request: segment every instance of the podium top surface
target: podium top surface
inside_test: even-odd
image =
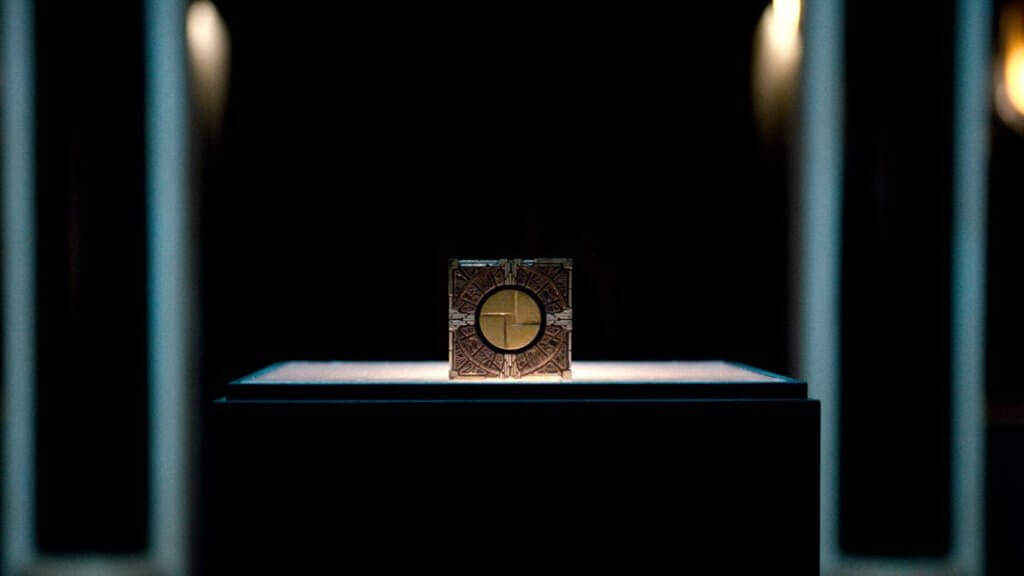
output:
[[[626,362],[574,362],[572,380],[506,380],[455,381],[448,379],[448,364],[444,362],[327,362],[294,361],[274,364],[229,384],[225,401],[317,401],[432,400],[607,400],[783,399],[807,398],[806,383],[740,364],[720,361]]]

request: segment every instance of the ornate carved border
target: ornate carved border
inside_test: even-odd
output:
[[[449,260],[448,282],[449,286],[449,351],[450,379],[519,378],[571,378],[572,304],[572,259],[528,259],[460,260]],[[512,353],[503,353],[496,351],[482,342],[474,324],[476,311],[484,296],[499,286],[519,286],[527,289],[540,299],[546,313],[544,333],[531,347]]]

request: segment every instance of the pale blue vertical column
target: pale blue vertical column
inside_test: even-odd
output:
[[[831,570],[838,560],[838,439],[840,289],[843,133],[842,127],[844,11],[843,0],[809,0],[805,7],[805,33],[801,169],[802,202],[800,263],[802,303],[799,352],[801,376],[807,380],[811,396],[821,401],[821,505],[820,509],[822,568]]]
[[[989,90],[992,13],[990,0],[958,0],[957,5],[954,83],[954,166],[952,256],[952,354],[951,358],[952,392],[952,515],[953,525],[951,562],[960,573],[979,574],[983,572],[984,554],[983,492],[984,488],[985,326],[988,134],[989,116]]]
[[[35,411],[35,346],[36,342],[35,305],[35,252],[36,248],[34,106],[34,22],[31,0],[4,0],[2,15],[2,98],[0,110],[3,124],[2,158],[3,230],[3,314],[4,403],[3,540],[4,575],[19,572],[32,562],[36,554],[35,535],[34,453]]]
[[[187,309],[190,286],[188,276],[187,99],[185,5],[181,0],[147,0],[145,7],[146,79],[146,176],[148,248],[148,314],[150,410],[151,414],[150,526],[151,558],[165,574],[183,574],[187,568],[188,476],[187,466],[186,403],[188,384],[189,317]]]

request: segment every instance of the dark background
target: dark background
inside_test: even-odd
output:
[[[445,359],[447,258],[570,256],[576,260],[575,354],[577,358],[738,358],[781,371],[786,363],[786,190],[782,172],[759,143],[751,117],[749,72],[751,33],[762,6],[695,8],[691,16],[719,33],[681,34],[675,13],[569,8],[490,8],[477,13],[342,10],[321,14],[241,2],[221,6],[234,43],[230,95],[222,140],[211,144],[201,201],[204,391],[218,390],[225,380],[275,360],[294,358]]]
[[[877,2],[851,2],[846,9],[846,124],[843,219],[840,439],[840,545],[848,553],[871,555],[943,555],[950,547],[950,344],[953,116],[954,1],[932,2],[926,16],[916,7]]]
[[[36,40],[37,322],[37,544],[42,553],[118,553],[140,550],[147,545],[148,472],[145,160],[142,5],[39,1],[36,5]]]
[[[220,394],[226,382],[272,362],[289,359],[442,359],[446,357],[446,260],[451,257],[574,257],[576,359],[734,359],[783,373],[787,366],[787,168],[781,142],[761,143],[753,123],[750,98],[750,45],[762,2],[688,7],[685,22],[674,11],[568,6],[401,10],[222,2],[218,6],[232,35],[231,86],[222,133],[208,133],[194,108],[193,159],[196,217],[191,231],[199,283],[198,394],[201,407]],[[42,553],[140,551],[146,543],[146,346],[142,7],[75,6],[41,0],[37,5],[39,206],[39,543]]]
[[[276,361],[292,359],[444,359],[446,350],[445,265],[449,258],[572,256],[575,260],[575,359],[729,359],[792,375],[791,314],[794,176],[786,136],[760,137],[752,113],[750,77],[753,30],[767,2],[745,1],[667,8],[550,5],[455,8],[365,8],[224,1],[216,3],[232,35],[230,89],[222,131],[209,132],[193,107],[193,252],[198,302],[195,387],[200,445],[208,403],[222,393],[225,382]],[[147,546],[146,247],[143,23],[141,4],[75,4],[36,2],[38,244],[38,545],[42,553],[138,552]],[[954,4],[933,4],[927,13],[875,0],[847,4],[842,294],[841,546],[853,554],[939,556],[949,549],[949,312]],[[1015,494],[1024,392],[1011,371],[1021,314],[1014,271],[1024,138],[991,118],[988,335],[989,486],[990,573],[1010,565],[1022,500]]]

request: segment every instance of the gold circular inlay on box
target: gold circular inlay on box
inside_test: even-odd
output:
[[[513,287],[498,289],[485,298],[480,306],[478,320],[480,333],[487,342],[499,350],[510,352],[522,350],[534,342],[541,329],[542,319],[541,305],[529,292]]]

